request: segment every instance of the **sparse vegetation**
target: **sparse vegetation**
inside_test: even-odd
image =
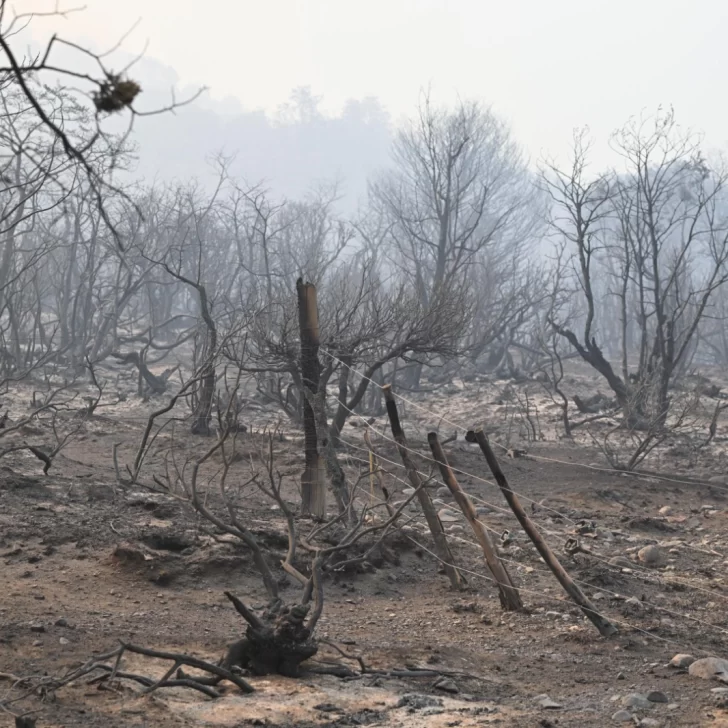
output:
[[[706,697],[667,663],[676,651],[725,655],[728,546],[725,399],[728,208],[725,171],[667,111],[630,122],[612,137],[624,166],[595,174],[588,165],[590,143],[579,131],[568,166],[545,160],[536,174],[503,121],[477,102],[438,107],[428,95],[396,135],[390,167],[373,176],[367,199],[355,215],[342,212],[338,185],[320,184],[298,200],[235,176],[231,157],[221,152],[211,163],[215,180],[120,184],[115,173],[132,165],[131,130],[110,132],[109,117],[137,119],[144,89],[131,68],[119,74],[99,54],[55,36],[39,56],[24,57],[15,36],[33,14],[15,16],[0,2],[0,280],[0,547],[4,584],[0,607],[0,711],[21,726],[66,725],[272,725],[581,725],[611,720],[617,679],[641,693],[620,699],[631,722],[658,704],[659,725],[703,725]],[[55,63],[59,45],[96,62],[95,76]],[[599,696],[582,700],[583,685],[599,686]],[[553,723],[543,714],[567,707]]]

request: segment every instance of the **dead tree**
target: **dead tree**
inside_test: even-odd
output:
[[[181,273],[181,264],[175,268],[170,267],[167,262],[162,262],[164,269],[175,279],[189,286],[197,293],[200,315],[204,324],[204,340],[202,344],[203,356],[196,375],[201,381],[195,393],[196,399],[191,428],[191,433],[205,436],[211,436],[212,411],[215,392],[216,370],[215,364],[218,353],[218,329],[212,314],[212,308],[206,287],[202,281],[202,273],[199,262],[195,280]],[[208,209],[199,216],[203,218],[211,207],[212,201]],[[198,240],[198,247],[202,250],[202,240]]]
[[[134,122],[138,117],[172,110],[197,98],[202,89],[181,103],[173,99],[167,107],[141,112],[135,105],[142,90],[140,85],[123,71],[115,72],[105,65],[109,53],[98,53],[54,33],[40,53],[25,55],[21,32],[33,22],[35,16],[55,16],[63,19],[78,8],[59,8],[43,13],[29,12],[10,12],[7,0],[0,0],[0,70],[4,84],[24,95],[24,103],[31,111],[36,120],[35,124],[55,136],[66,159],[76,166],[81,177],[85,178],[103,220],[112,232],[119,249],[124,248],[109,213],[107,200],[120,196],[130,202],[130,196],[114,183],[107,167],[97,165],[93,157],[100,149],[105,155],[120,145],[116,130],[112,131],[102,122],[111,115],[126,116],[129,123],[125,136],[130,133]],[[73,97],[69,104],[83,110],[88,121],[83,124],[91,128],[88,134],[78,135],[76,127],[58,118],[43,96],[42,89],[51,87],[51,78],[63,85],[62,90]],[[77,67],[64,65],[59,53],[75,52],[82,61]],[[83,72],[88,60],[92,60],[91,73]]]
[[[189,396],[191,389],[199,384],[201,376],[199,375],[187,381],[176,394],[171,397],[169,403],[150,414],[144,431],[132,466],[127,465],[126,468],[132,484],[137,482],[145,459],[149,452],[152,445],[167,423],[163,423],[153,432],[157,418],[173,410],[179,400]],[[121,475],[117,467],[117,480],[121,481]]]
[[[270,601],[264,610],[256,612],[229,591],[225,594],[246,623],[245,636],[230,646],[220,666],[228,671],[238,666],[259,675],[275,673],[291,677],[299,676],[302,664],[316,654],[318,646],[314,633],[324,607],[324,574],[335,569],[340,570],[365,559],[396,527],[405,509],[417,495],[417,491],[411,495],[382,521],[366,526],[367,516],[371,509],[365,508],[356,521],[347,523],[343,514],[333,521],[315,524],[307,534],[301,535],[293,511],[281,494],[282,475],[275,468],[272,433],[267,438],[268,451],[259,457],[265,466],[264,471],[254,470],[246,482],[230,478],[230,468],[237,460],[235,446],[237,432],[224,425],[230,421],[225,412],[218,412],[218,439],[201,457],[188,457],[182,465],[170,457],[173,470],[162,476],[155,476],[155,482],[188,503],[209,524],[218,530],[236,537],[250,549],[254,563],[262,579]],[[281,596],[278,579],[240,510],[243,499],[240,492],[252,484],[277,503],[285,517],[288,531],[288,550],[282,569],[301,583],[300,601],[285,604]],[[201,471],[215,457],[219,502],[208,489],[203,489]],[[135,468],[137,473],[153,439],[150,433],[160,412],[151,414],[136,460]],[[310,556],[307,565],[294,564],[299,547]],[[215,685],[224,677],[215,675],[211,678],[194,678],[198,684]],[[370,536],[374,537],[362,553],[347,553]]]
[[[206,326],[206,339],[204,349],[206,355],[200,370],[203,375],[200,388],[197,393],[197,402],[193,417],[193,423],[191,429],[192,434],[198,434],[207,436],[211,435],[211,415],[215,390],[215,358],[217,354],[217,328],[210,312],[205,286],[199,285],[195,287],[199,293],[201,313]]]
[[[86,408],[80,410],[74,405],[77,401],[77,395],[70,393],[64,398],[69,386],[51,387],[42,399],[36,399],[37,392],[33,392],[32,413],[10,422],[7,411],[0,419],[0,459],[11,453],[26,450],[43,463],[43,472],[46,476],[53,464],[54,459],[83,428],[89,414]],[[31,445],[22,436],[22,431],[32,423],[46,425],[56,441],[53,445]],[[7,379],[0,382],[0,389],[8,383]],[[63,414],[70,415],[75,414],[64,421]]]
[[[550,320],[555,331],[606,380],[616,397],[627,426],[633,431],[667,427],[673,404],[669,391],[694,352],[699,328],[720,288],[728,281],[728,237],[723,218],[728,192],[728,172],[721,166],[710,166],[702,155],[699,139],[681,131],[671,111],[659,111],[653,119],[633,120],[613,135],[613,144],[626,163],[626,173],[588,177],[588,143],[581,132],[576,135],[572,164],[564,171],[550,164],[542,179],[554,203],[553,225],[572,255],[561,262],[564,272],[574,276],[574,291],[582,324],[580,332],[555,315]],[[614,346],[604,334],[612,322],[618,322]],[[609,359],[610,349],[621,358],[618,370]],[[617,304],[612,310],[603,307],[612,300]]]
[[[138,352],[133,351],[124,353],[118,352],[112,352],[111,356],[115,359],[124,364],[133,364],[139,372],[140,385],[138,388],[140,396],[144,390],[141,386],[141,380],[147,385],[152,393],[157,395],[164,394],[167,389],[169,376],[175,371],[176,367],[171,368],[161,376],[154,375],[149,369],[146,363],[143,349],[142,351]]]
[[[326,484],[324,476],[324,467],[319,450],[316,416],[311,398],[315,398],[319,395],[320,377],[320,363],[318,358],[319,338],[318,312],[315,286],[299,278],[296,283],[298,302],[300,337],[301,376],[303,391],[303,413],[305,467],[302,477],[302,512],[322,519],[326,515]],[[307,391],[311,397],[304,396]]]
[[[526,165],[506,126],[488,110],[474,102],[462,102],[453,110],[438,107],[425,95],[415,117],[398,132],[394,141],[392,168],[375,180],[370,193],[374,209],[387,221],[382,238],[425,311],[447,289],[476,288],[474,272],[481,269],[498,270],[503,277],[512,275],[511,263],[519,263],[514,250],[522,249],[536,217]],[[423,362],[414,361],[408,386],[419,388]],[[485,285],[490,291],[506,288],[500,279],[495,285]],[[480,321],[477,330],[490,329],[490,322]],[[503,308],[512,310],[517,307],[510,301]],[[487,312],[490,319],[495,306],[491,305]]]

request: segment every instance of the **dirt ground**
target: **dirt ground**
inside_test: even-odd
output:
[[[619,629],[619,635],[604,640],[565,595],[509,513],[479,451],[460,437],[445,448],[484,525],[504,536],[501,552],[528,608],[528,614],[503,613],[474,538],[449,497],[435,487],[433,493],[469,588],[454,594],[430,551],[431,543],[413,507],[405,509],[410,522],[384,555],[364,568],[327,577],[325,609],[317,633],[381,671],[417,667],[441,671],[445,678],[366,675],[347,680],[310,674],[300,679],[249,677],[257,692],[243,696],[230,687],[223,698],[212,700],[183,689],[161,689],[147,697],[134,684],[91,685],[82,679],[44,698],[32,694],[9,706],[15,711],[37,710],[38,727],[306,726],[548,726],[570,727],[619,725],[620,710],[627,726],[728,726],[725,686],[667,665],[676,653],[728,658],[728,476],[723,479],[726,432],[720,427],[714,443],[692,466],[664,452],[650,464],[674,480],[609,473],[588,445],[556,439],[557,412],[539,399],[545,440],[517,443],[528,452],[522,457],[501,459],[508,479],[571,575]],[[119,463],[131,463],[148,413],[156,405],[130,397],[123,407],[92,418],[56,460],[47,477],[32,457],[16,453],[0,461],[0,556],[3,576],[0,600],[0,700],[24,694],[12,676],[58,675],[123,641],[218,660],[227,645],[241,636],[244,625],[222,593],[229,589],[255,607],[265,604],[264,588],[246,547],[210,529],[178,497],[116,484],[111,450],[117,443]],[[432,414],[468,424],[478,421],[502,422],[493,439],[506,442],[506,417],[494,392],[463,387],[416,399],[428,411],[402,406],[411,449],[429,456],[423,433],[433,425]],[[275,568],[286,551],[285,525],[280,513],[251,485],[242,511]],[[151,473],[163,469],[165,451],[201,452],[210,442],[185,435],[180,424],[160,436],[141,482],[153,485]],[[287,499],[296,504],[295,484],[300,472],[300,433],[286,424],[284,438],[275,440],[276,462],[287,477]],[[239,437],[244,457],[229,476],[243,483],[262,439],[255,426],[279,417],[271,408],[250,408],[251,429]],[[373,425],[387,487],[401,500],[404,474],[388,436],[385,417]],[[361,427],[348,427],[343,457],[353,483],[363,466]],[[168,665],[137,656],[126,661],[128,671],[160,676]],[[325,643],[316,659],[356,666]],[[566,555],[563,543],[577,531],[587,554]],[[656,544],[664,561],[644,564],[636,552]],[[277,568],[285,598],[295,602],[299,589]],[[629,696],[659,691],[646,705]],[[0,726],[14,723],[0,712]],[[439,421],[444,436],[453,428]]]

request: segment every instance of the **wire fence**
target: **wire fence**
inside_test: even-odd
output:
[[[626,570],[591,548],[583,557],[590,563],[599,564],[608,574],[639,584],[646,584],[657,588],[680,587],[714,600],[728,600],[728,594],[722,592],[717,584],[710,588],[695,579],[653,570],[634,562]],[[580,521],[570,517],[563,509],[554,508],[508,486],[512,493],[532,508],[531,516],[551,548],[556,551],[576,535]],[[389,447],[407,450],[416,462],[425,463],[433,470],[428,473],[418,469],[417,474],[433,485],[447,488],[438,474],[438,461],[418,448],[403,444],[386,434],[384,427],[373,428],[365,418],[339,400],[349,417],[355,418],[376,434],[376,448]],[[698,626],[721,638],[728,635],[728,629],[721,625],[647,599],[638,600],[643,607]],[[443,422],[454,428],[456,433],[467,433],[472,427],[433,410],[394,390],[390,390],[397,399],[433,421]],[[411,492],[411,485],[405,478],[408,469],[401,463],[376,450],[375,454],[382,473]],[[371,469],[370,448],[356,442],[354,436],[340,440],[346,457],[363,471]],[[614,469],[560,459],[528,452],[529,460],[613,475]],[[500,556],[502,560],[518,569],[523,580],[528,576],[553,578],[549,570],[532,565],[509,554]],[[728,493],[728,486],[655,474],[627,473],[632,478],[647,477],[651,479],[681,485],[702,485]],[[660,635],[610,614],[610,620],[653,639],[685,649],[683,643]],[[468,496],[477,504],[502,517],[515,520],[512,510],[485,499],[469,487]],[[574,582],[605,598],[616,600],[627,599],[623,594],[581,578],[575,578]],[[457,465],[456,474],[487,489],[494,488],[500,494],[500,486],[490,478],[465,470]],[[368,381],[369,385],[382,388],[381,384],[320,346],[319,352],[355,375]],[[568,598],[555,596],[527,585],[518,585],[519,590],[536,598],[574,606]],[[449,526],[447,538],[465,548],[480,553],[480,544],[456,532]],[[148,423],[149,416],[115,413],[107,418],[117,422]],[[456,564],[455,568],[467,575],[492,583],[496,582],[492,575]],[[725,555],[712,549],[704,549],[682,541],[681,547],[701,554],[726,559]],[[504,532],[487,523],[488,514],[481,514],[479,520],[496,541],[501,539]],[[410,532],[407,536],[418,548],[443,564],[442,559]],[[364,500],[375,498],[382,506],[386,501],[370,490],[366,490],[358,483],[354,486]],[[423,518],[416,516],[414,520],[415,527],[425,535],[427,527]],[[505,453],[510,449],[493,439],[492,443]],[[437,499],[438,508],[450,508],[442,499]],[[570,528],[559,528],[555,520],[566,522]],[[169,417],[170,420],[185,421],[183,417]],[[419,423],[405,422],[411,428]]]

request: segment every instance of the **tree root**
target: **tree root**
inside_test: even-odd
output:
[[[216,665],[189,655],[156,650],[127,643],[123,643],[114,650],[93,658],[59,678],[43,676],[20,678],[15,681],[14,687],[21,687],[26,690],[26,696],[34,694],[44,698],[53,694],[57,690],[83,678],[89,678],[87,684],[102,684],[117,680],[129,680],[143,685],[145,695],[164,687],[183,687],[196,690],[213,699],[221,697],[223,691],[215,690],[213,686],[223,680],[231,682],[244,693],[254,693],[254,688],[239,675],[222,665]],[[125,653],[132,653],[158,659],[171,661],[172,665],[162,677],[158,679],[120,670],[121,661]],[[184,675],[181,669],[182,664],[208,673],[212,677]],[[3,678],[10,679],[16,677],[4,674]],[[0,708],[7,710],[6,706],[0,703]],[[172,677],[176,671],[178,676]]]
[[[227,680],[233,683],[244,693],[251,693],[255,690],[247,681],[222,665],[216,665],[184,654],[164,652],[145,648],[129,644],[122,644],[121,649],[146,656],[174,661],[174,667],[169,670],[163,681],[167,680],[171,674],[183,665],[195,668],[212,674],[220,680]],[[203,686],[197,679],[186,676],[179,679],[186,680],[191,680]],[[163,685],[155,684],[153,690]]]
[[[190,678],[163,680],[155,680],[146,676],[136,674],[122,671],[117,671],[114,676],[118,679],[128,679],[139,683],[150,689],[147,692],[163,687],[186,687],[197,690],[212,698],[220,698],[222,694],[206,684],[199,679]],[[109,680],[111,674],[103,674],[89,681],[89,685],[102,683]],[[113,667],[109,665],[97,665],[98,669],[106,670],[109,673],[113,672]]]
[[[222,664],[228,669],[236,667],[248,670],[256,675],[278,674],[289,677],[300,677],[300,664],[318,653],[318,646],[305,622],[309,609],[309,604],[286,606],[276,601],[261,618],[254,613],[234,595],[229,592],[225,592],[226,597],[231,601],[236,610],[247,621],[246,637],[231,646]]]

